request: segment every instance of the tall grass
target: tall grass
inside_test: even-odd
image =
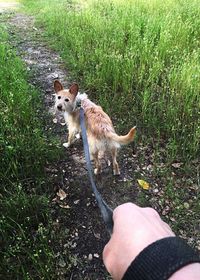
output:
[[[45,161],[52,159],[53,153],[49,149],[42,131],[42,124],[39,120],[37,111],[39,108],[39,98],[38,94],[27,82],[28,77],[23,64],[8,44],[8,37],[4,27],[0,25],[0,158],[0,183],[1,187],[0,202],[0,263],[0,279],[51,279],[54,264],[53,249],[49,246],[51,223],[51,218],[47,195],[44,191],[41,186],[48,183],[45,178],[44,167]]]
[[[45,139],[42,134],[42,127],[38,117],[36,117],[36,113],[40,106],[38,95],[30,86],[26,81],[28,77],[25,71],[25,67],[20,60],[5,42],[6,36],[1,28],[1,38],[2,42],[0,46],[0,97],[0,137],[1,161],[0,177],[3,184],[10,184],[10,182],[16,182],[19,180],[35,180],[35,174],[40,174],[45,161],[44,153],[47,153],[47,147],[45,143]]]
[[[126,130],[137,122],[139,129],[144,134],[153,138],[158,141],[163,137],[168,145],[167,153],[170,158],[181,157],[186,159],[196,157],[199,151],[200,125],[200,47],[199,39],[200,35],[200,6],[198,0],[184,1],[169,0],[165,1],[159,0],[144,1],[129,0],[125,1],[121,0],[54,1],[50,0],[43,1],[23,0],[24,4],[31,12],[35,12],[40,23],[44,26],[49,38],[53,38],[54,44],[61,52],[66,61],[68,68],[74,71],[74,78],[81,81],[81,85],[91,93],[108,112],[116,116],[121,130]]]

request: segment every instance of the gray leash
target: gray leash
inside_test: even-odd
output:
[[[91,187],[94,194],[99,208],[101,212],[101,214],[106,225],[107,229],[111,236],[113,229],[113,212],[112,210],[103,199],[101,195],[98,191],[95,184],[93,174],[91,162],[90,157],[88,142],[87,138],[85,122],[84,110],[81,106],[80,109],[80,121],[82,136],[84,151],[86,162],[89,178],[91,183]]]

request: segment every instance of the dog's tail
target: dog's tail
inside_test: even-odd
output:
[[[127,134],[123,136],[117,135],[116,133],[110,132],[108,136],[110,139],[122,145],[124,145],[128,144],[134,140],[134,138],[136,131],[136,126],[132,128],[131,128],[128,134]]]

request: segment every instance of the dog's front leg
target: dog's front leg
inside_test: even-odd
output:
[[[69,129],[68,142],[67,143],[63,143],[63,145],[66,149],[67,148],[72,144],[73,144],[76,138],[75,139],[76,129],[73,128],[69,126],[68,129]]]

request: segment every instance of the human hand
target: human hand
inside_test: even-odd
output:
[[[154,209],[150,208],[142,208],[134,204],[130,203],[126,203],[117,207],[113,213],[113,218],[114,224],[113,233],[110,240],[105,247],[103,253],[103,260],[106,267],[108,271],[115,280],[120,280],[123,276],[127,269],[131,263],[140,252],[146,247],[152,243],[160,239],[167,237],[174,236],[174,234],[170,228],[166,223],[162,221],[158,213]]]

